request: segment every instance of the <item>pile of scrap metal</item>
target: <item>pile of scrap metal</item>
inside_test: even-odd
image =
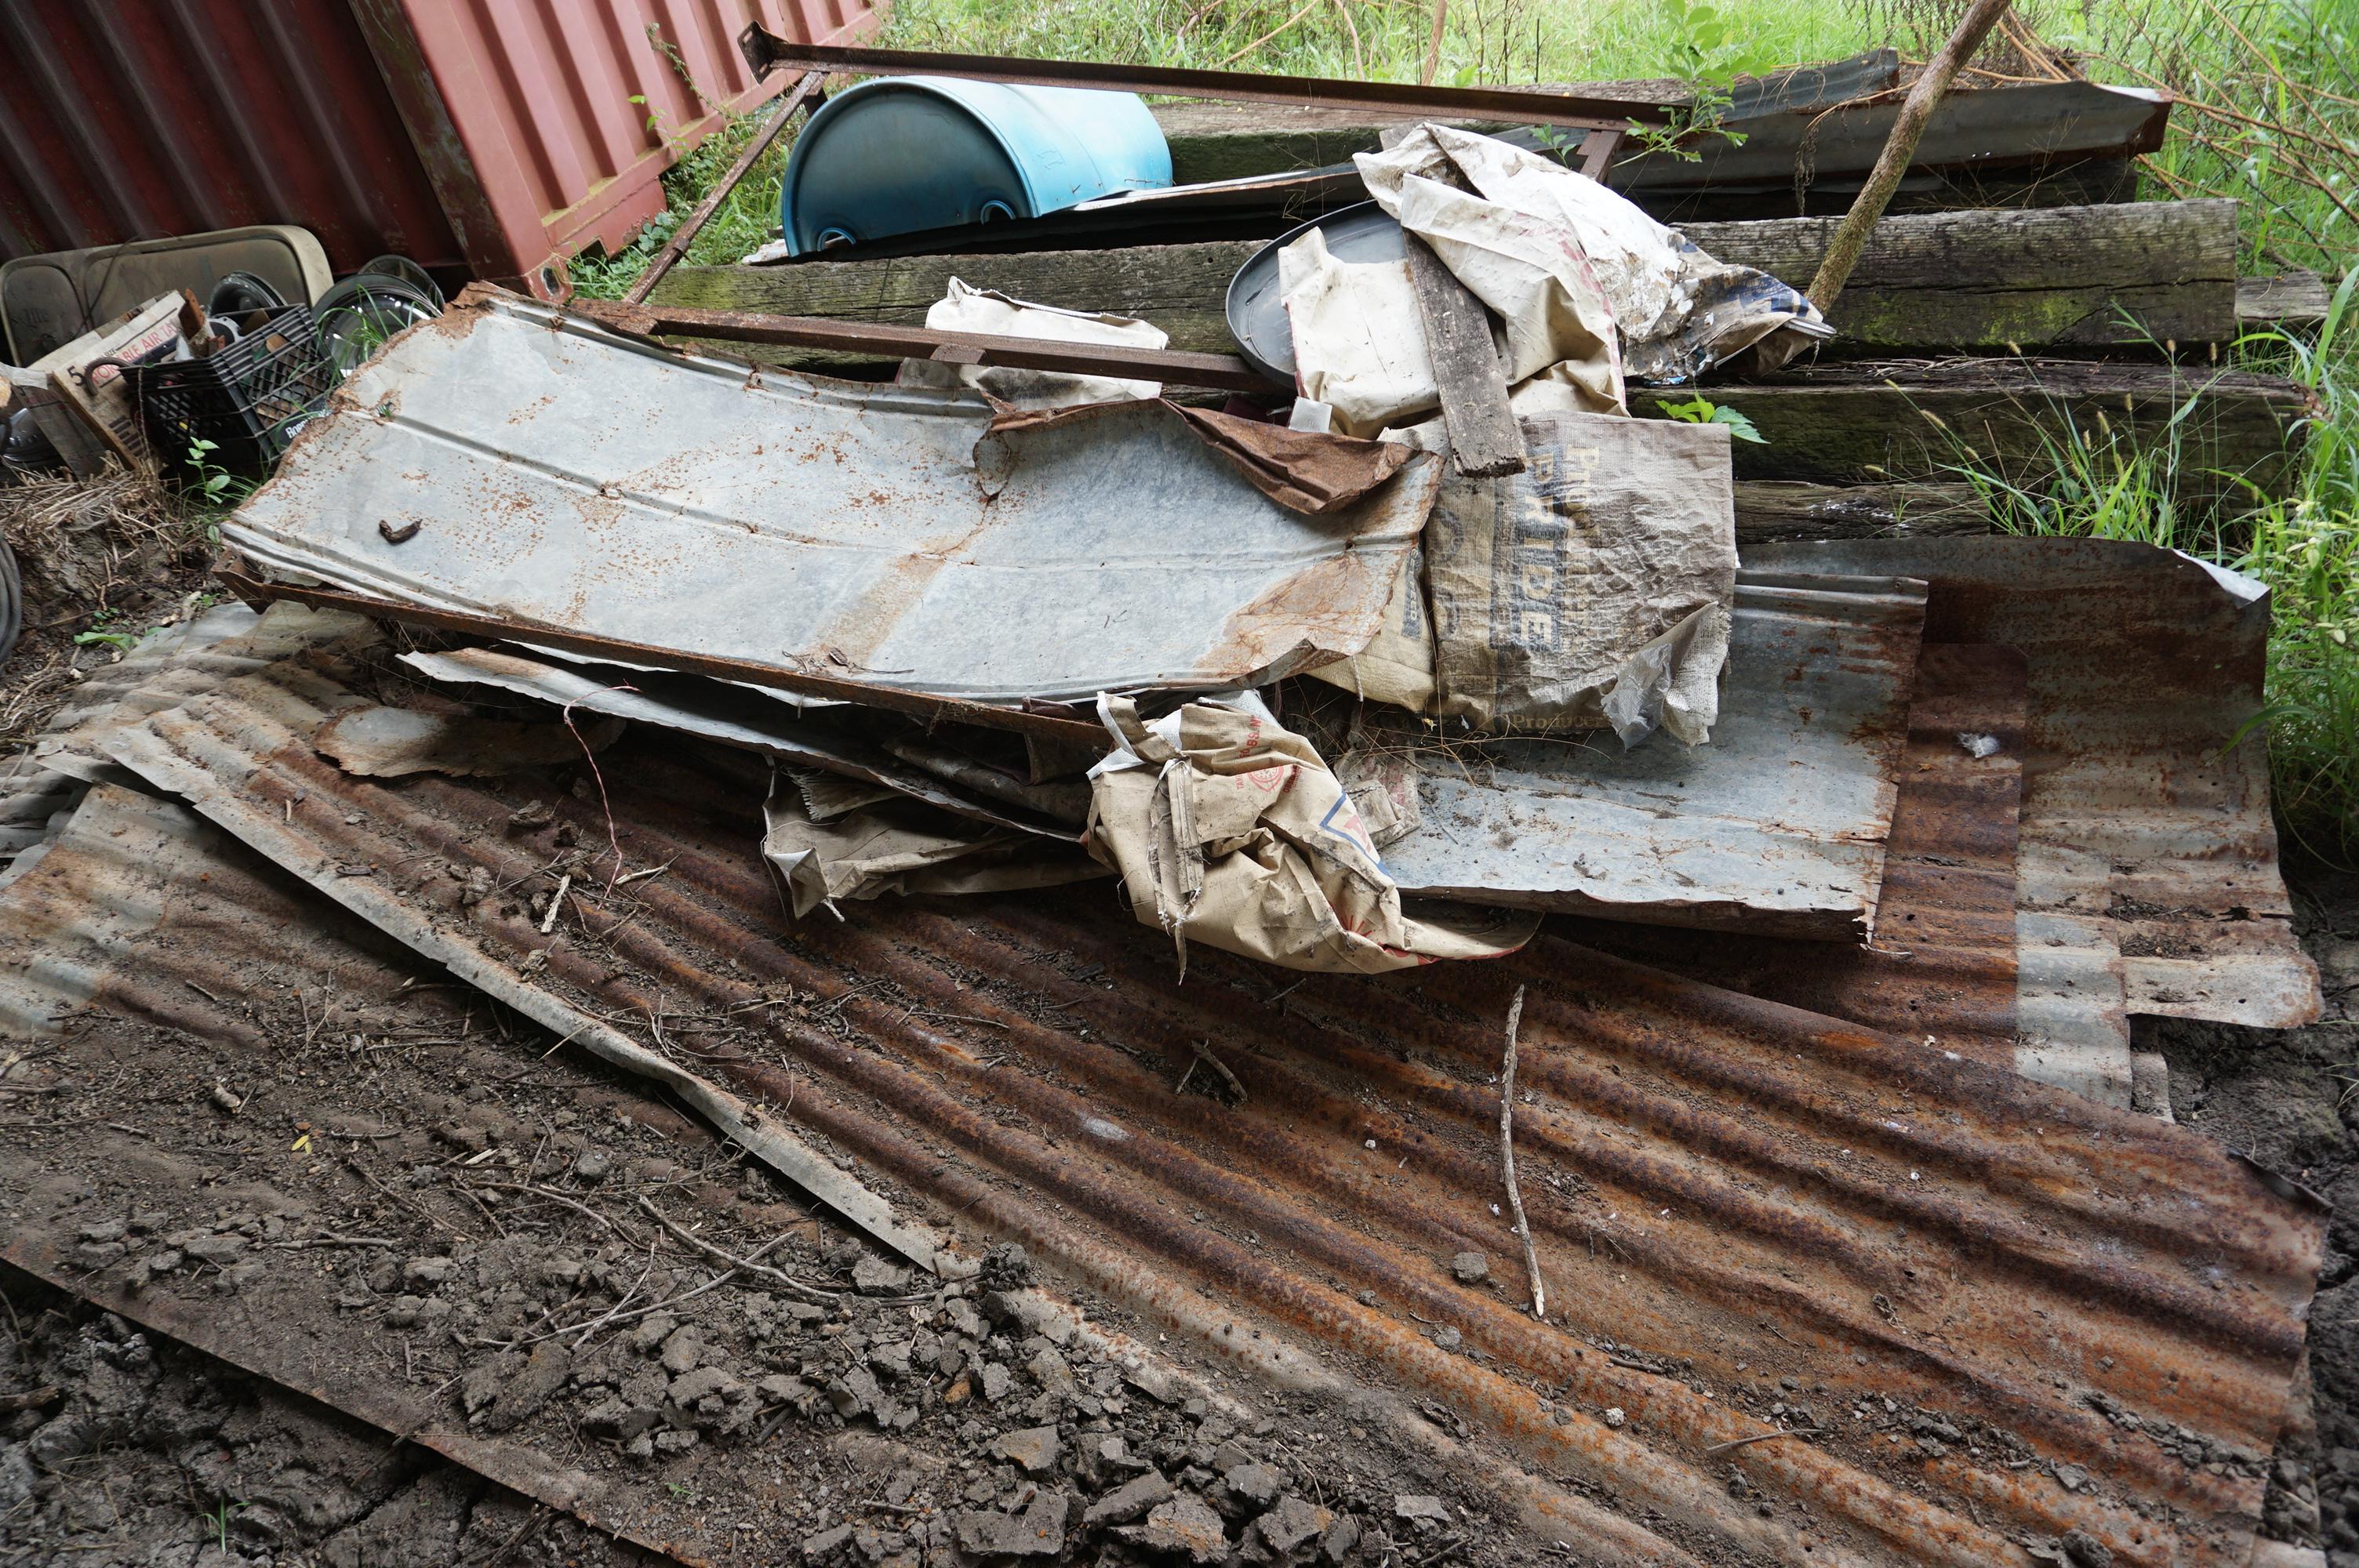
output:
[[[1697,376],[1844,330],[1745,249],[1666,229],[1605,181],[1458,124],[1446,92],[1373,87],[1348,108],[1408,122],[1354,158],[1384,256],[1312,225],[1259,258],[1295,386],[1194,347],[1128,297],[1048,302],[948,274],[918,328],[643,304],[551,306],[478,287],[358,366],[224,531],[236,590],[267,612],[135,654],[20,765],[0,815],[23,848],[0,903],[12,1013],[38,1029],[60,1000],[134,1006],[207,856],[257,857],[574,1046],[651,1078],[879,1243],[950,1280],[995,1240],[1234,1363],[1253,1387],[1328,1400],[1432,1453],[1541,1550],[1654,1562],[2247,1563],[2275,1450],[2305,1422],[2304,1321],[2321,1253],[2322,1206],[2169,1119],[2167,1087],[2129,1048],[2134,1012],[2291,1026],[2320,1010],[2279,875],[2256,713],[2269,608],[2257,585],[2175,553],[2123,543],[1843,527],[1819,540],[1739,540],[1746,477]],[[1837,365],[1754,383],[1753,419],[1783,461],[1889,460],[1892,369]],[[180,802],[228,838],[174,859],[144,914],[107,915],[103,839],[134,790]],[[1930,378],[1982,413],[1937,428],[2000,447],[2046,427],[1999,371]],[[714,357],[679,337],[902,359],[889,384]],[[2209,384],[2252,420],[2189,421],[2220,441],[2281,439],[2302,398],[2258,377]],[[1630,107],[1531,93],[1524,119],[1611,132]],[[663,1016],[730,1017],[760,1051],[681,1047]],[[1528,1258],[1530,1295],[1451,1261],[1471,1250]],[[71,975],[49,973],[29,932],[92,932]],[[915,67],[768,44],[771,65]],[[2165,363],[2116,423],[2184,392]],[[1522,1174],[1503,1217],[1493,1130]],[[2075,395],[2117,398],[2101,366],[2082,366]],[[1240,393],[1208,408],[1165,386]]]

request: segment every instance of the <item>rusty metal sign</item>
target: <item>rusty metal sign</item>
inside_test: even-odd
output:
[[[2075,1530],[2122,1564],[2243,1564],[2250,1554],[2272,1448],[2285,1422],[2322,1244],[2323,1206],[2199,1134],[2040,1086],[1964,1053],[1704,985],[1547,937],[1511,959],[1277,987],[1252,964],[1206,953],[1178,987],[1160,935],[1107,916],[1102,898],[1058,893],[891,903],[782,935],[768,881],[748,849],[743,783],[672,741],[608,752],[609,806],[523,781],[353,781],[310,752],[310,730],[339,697],[317,677],[250,676],[115,738],[113,753],[352,911],[561,1029],[670,1005],[719,1012],[788,984],[829,1004],[827,1025],[757,1006],[740,1013],[759,1046],[712,1069],[956,1232],[1019,1238],[1067,1279],[1229,1357],[1245,1374],[1422,1445],[1516,1523],[1516,1561],[1573,1540],[1589,1554],[1664,1563],[2014,1563]],[[460,899],[461,879],[394,875],[424,853],[521,887],[546,865],[555,833],[603,842],[610,810],[623,854],[679,869],[636,890],[634,920],[600,907],[544,935],[527,911]],[[1451,1276],[1456,1251],[1515,1258],[1494,1168],[1500,1023],[1515,986],[1526,985],[1516,1155],[1553,1315],[1535,1321],[1518,1280],[1467,1285]],[[1200,1047],[1218,1054],[1241,1093],[1176,1092]],[[484,832],[536,801],[556,819],[533,834]]]
[[[1439,460],[1424,452],[1357,502],[1313,518],[1276,503],[1196,436],[1181,412],[1163,403],[1103,404],[995,431],[994,407],[979,395],[831,381],[670,352],[518,297],[477,289],[440,318],[395,340],[340,388],[332,411],[302,432],[273,480],[241,508],[224,536],[269,579],[331,584],[379,599],[642,646],[647,663],[669,653],[980,702],[1089,698],[1102,689],[1253,686],[1357,652],[1372,637],[1439,487]]]

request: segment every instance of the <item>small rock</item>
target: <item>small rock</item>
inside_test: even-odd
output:
[[[652,1355],[669,1339],[677,1327],[677,1320],[668,1314],[658,1313],[642,1319],[630,1334],[629,1339],[632,1348],[643,1355]]]
[[[1284,1481],[1276,1470],[1264,1464],[1249,1463],[1229,1468],[1223,1477],[1231,1496],[1252,1510],[1265,1509],[1274,1502]]]
[[[698,1444],[701,1436],[695,1431],[668,1430],[654,1433],[654,1445],[658,1454],[676,1454],[686,1452]]]
[[[1397,1518],[1412,1522],[1448,1523],[1451,1516],[1447,1506],[1439,1497],[1418,1495],[1397,1495],[1394,1500],[1394,1513]]]
[[[878,1411],[882,1396],[874,1375],[863,1368],[853,1368],[842,1376],[830,1381],[825,1390],[839,1414],[847,1420],[864,1412]]]
[[[693,1369],[702,1350],[701,1337],[692,1326],[683,1326],[669,1336],[660,1347],[659,1359],[665,1370],[677,1378]]]
[[[201,1235],[190,1238],[180,1249],[187,1256],[201,1262],[224,1266],[234,1261],[246,1250],[248,1243],[245,1238],[234,1235]]]
[[[1061,1555],[1070,1501],[1062,1490],[1041,1490],[1019,1516],[972,1510],[962,1514],[956,1530],[959,1547],[977,1557],[1052,1558]]]
[[[1092,1529],[1130,1523],[1173,1497],[1171,1485],[1159,1471],[1150,1471],[1131,1480],[1093,1504],[1084,1515],[1083,1524]]]
[[[1123,1381],[1158,1403],[1168,1406],[1179,1404],[1180,1397],[1169,1375],[1158,1368],[1143,1365],[1136,1368],[1125,1368],[1122,1373]]]
[[[1460,1330],[1451,1325],[1441,1325],[1434,1328],[1431,1336],[1432,1341],[1438,1348],[1447,1352],[1456,1352],[1462,1346],[1462,1336]]]
[[[1291,1552],[1328,1530],[1337,1517],[1331,1511],[1290,1492],[1257,1519],[1252,1529],[1268,1552],[1281,1556]]]
[[[111,1266],[124,1258],[128,1250],[120,1241],[83,1242],[77,1245],[73,1253],[76,1265],[84,1271],[96,1271]]]
[[[2085,1530],[2075,1528],[2060,1538],[2060,1545],[2076,1568],[2112,1568],[2114,1554],[2110,1550]]]
[[[1125,1528],[1119,1532],[1124,1539],[1148,1551],[1177,1556],[1195,1564],[1208,1565],[1223,1562],[1229,1550],[1223,1520],[1212,1508],[1197,1498],[1181,1496],[1154,1507],[1144,1524]]]
[[[1005,1366],[995,1362],[986,1362],[981,1367],[979,1376],[980,1390],[985,1400],[995,1403],[1011,1390],[1014,1377]]]
[[[1053,1426],[1042,1426],[1003,1433],[993,1441],[990,1450],[993,1455],[1014,1463],[1036,1478],[1051,1474],[1062,1454],[1062,1445],[1057,1428]]]
[[[612,1157],[603,1150],[591,1146],[585,1146],[577,1156],[573,1163],[572,1171],[577,1179],[587,1184],[594,1184],[603,1181],[612,1170]]]
[[[854,1527],[846,1523],[805,1538],[801,1545],[805,1562],[815,1564],[828,1563],[836,1559],[852,1541]]]
[[[128,1227],[126,1220],[120,1218],[112,1218],[86,1223],[80,1227],[78,1236],[82,1240],[94,1243],[105,1243],[120,1241],[125,1236]]]
[[[1489,1278],[1489,1266],[1487,1257],[1482,1252],[1468,1250],[1455,1254],[1451,1264],[1452,1274],[1460,1283],[1471,1285],[1483,1282]]]
[[[868,1354],[868,1365],[881,1375],[897,1380],[911,1376],[912,1341],[899,1340],[873,1346]]]
[[[743,1392],[743,1385],[718,1368],[708,1367],[688,1372],[675,1379],[668,1387],[667,1397],[683,1410],[693,1410],[701,1400],[715,1397],[727,1397]]]
[[[1355,1517],[1346,1514],[1338,1517],[1323,1534],[1320,1543],[1320,1555],[1329,1564],[1343,1564],[1357,1552],[1363,1533],[1361,1524]]]
[[[414,1258],[408,1260],[402,1272],[405,1281],[413,1286],[439,1286],[450,1278],[454,1269],[453,1260],[439,1256]]]
[[[1609,1428],[1619,1430],[1625,1425],[1627,1418],[1623,1409],[1619,1407],[1609,1407],[1604,1413],[1604,1420]]]
[[[142,1261],[151,1273],[167,1273],[178,1270],[185,1261],[183,1253],[177,1249],[164,1248],[149,1253]]]
[[[865,1295],[891,1295],[904,1293],[908,1286],[912,1273],[908,1268],[896,1266],[872,1255],[864,1255],[853,1267],[852,1277],[855,1290]]]

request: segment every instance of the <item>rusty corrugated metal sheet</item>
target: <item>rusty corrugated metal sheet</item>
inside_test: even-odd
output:
[[[1021,1238],[1075,1279],[1281,1385],[1384,1409],[1420,1400],[1471,1422],[1459,1472],[1522,1507],[1535,1545],[1571,1538],[1583,1554],[1667,1563],[2019,1563],[2023,1545],[2080,1528],[2126,1564],[2244,1563],[2299,1357],[2321,1247],[2322,1206],[2199,1135],[2040,1087],[1984,1062],[1544,939],[1516,958],[1374,978],[1315,976],[1276,997],[1260,969],[1208,954],[1180,989],[1162,942],[1085,894],[891,904],[852,923],[784,927],[755,856],[754,797],[741,775],[704,772],[675,744],[606,753],[613,827],[629,860],[671,867],[619,903],[593,896],[551,936],[495,899],[462,908],[447,864],[528,886],[560,828],[603,842],[603,809],[538,785],[351,780],[315,755],[309,739],[338,690],[310,672],[251,676],[116,738],[114,756],[401,940],[473,956],[475,981],[552,1028],[657,1008],[708,1013],[794,991],[829,1005],[821,1019],[770,1006],[738,1012],[746,1054],[714,1066],[951,1223]],[[1536,1323],[1506,1293],[1453,1283],[1446,1260],[1462,1247],[1514,1257],[1493,1173],[1497,1042],[1508,990],[1527,984],[1517,1159],[1558,1318]],[[1206,1040],[1251,1097],[1236,1106],[1171,1089]],[[549,798],[559,824],[518,838],[498,831],[525,797]]]
[[[1883,571],[1924,577],[1930,584],[1928,639],[2010,644],[2028,659],[2026,779],[2021,816],[2018,906],[2023,951],[2067,955],[2092,977],[2119,964],[2128,1011],[2288,1028],[2314,1021],[2322,1010],[2316,968],[2294,938],[2288,896],[2279,872],[2263,736],[2245,729],[2261,708],[2269,609],[2260,587],[2171,552],[2118,541],[1997,537],[1773,544],[1748,551],[1749,562],[1810,571]],[[2026,970],[2027,1054],[2041,1049],[2029,969]]]
[[[658,178],[678,153],[720,124],[720,105],[743,112],[776,91],[754,82],[734,48],[734,33],[753,20],[809,42],[844,42],[875,29],[885,11],[868,0],[738,0],[690,5],[672,0],[484,0],[462,5],[430,0],[138,0],[105,7],[0,2],[0,59],[11,62],[0,104],[0,258],[264,222],[295,223],[316,232],[340,273],[386,251],[482,277],[525,278],[545,293],[560,287],[563,260],[595,240],[613,247],[664,208]]]
[[[352,0],[371,34],[389,86],[417,137],[421,160],[465,240],[478,276],[527,278],[540,294],[557,293],[562,260],[594,241],[614,249],[665,207],[658,179],[681,146],[691,146],[722,124],[723,110],[745,111],[788,83],[756,83],[735,49],[735,35],[751,22],[788,30],[803,42],[844,43],[875,29],[886,12],[875,0],[742,0],[689,5],[674,0],[478,0],[464,5],[432,0]],[[487,218],[493,232],[480,241],[475,231]]]
[[[1097,405],[1000,429],[982,395],[829,381],[672,352],[517,297],[481,289],[393,342],[352,375],[223,533],[270,578],[326,581],[386,600],[501,618],[525,641],[535,627],[642,643],[656,665],[667,652],[1001,705],[1148,687],[1203,689],[1254,684],[1361,651],[1375,633],[1439,489],[1442,459],[1422,452],[1360,500],[1315,518],[1279,506],[1196,434],[1176,406],[1155,401]]]

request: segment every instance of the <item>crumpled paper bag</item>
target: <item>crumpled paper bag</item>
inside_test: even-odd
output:
[[[1147,322],[1114,314],[1084,312],[1018,300],[1000,292],[977,288],[954,276],[949,280],[946,297],[929,308],[925,324],[929,329],[1159,350],[1169,346],[1168,333]],[[896,378],[897,384],[939,387],[971,386],[1016,409],[1039,410],[1126,399],[1149,399],[1161,396],[1161,383],[1149,380],[1130,380],[1005,366],[952,365],[920,360],[905,360]]]
[[[1487,731],[1570,731],[1612,728],[1627,747],[1659,727],[1687,745],[1704,743],[1717,717],[1719,675],[1727,656],[1736,568],[1729,435],[1722,427],[1565,413],[1521,420],[1528,460],[1525,473],[1478,480],[1447,471],[1416,558],[1422,571],[1397,583],[1382,631],[1359,655],[1309,673],[1344,690]],[[1430,425],[1393,435],[1426,446],[1440,438]]]
[[[841,811],[831,802],[820,806],[832,813],[821,820],[791,776],[776,773],[764,808],[766,830],[761,852],[794,916],[799,918],[839,901],[873,899],[886,894],[957,894],[1057,885],[1104,875],[1103,868],[1067,847],[1060,851],[1038,837],[971,823],[908,802]]]
[[[1506,321],[1510,340],[1544,341],[1551,329],[1542,313],[1552,284],[1581,275],[1596,287],[1621,337],[1621,372],[1633,379],[1666,384],[1690,381],[1784,328],[1820,339],[1832,330],[1802,293],[1756,269],[1723,265],[1605,186],[1532,151],[1456,127],[1427,123],[1383,152],[1355,155],[1355,162],[1373,198],[1408,229],[1425,237],[1448,266]],[[1584,265],[1573,270],[1534,235],[1545,235]],[[1453,174],[1473,188],[1474,195],[1451,189],[1441,177]],[[1484,261],[1483,282],[1465,263],[1470,254]]]
[[[1098,708],[1118,749],[1093,770],[1090,853],[1120,873],[1138,920],[1172,935],[1183,974],[1190,939],[1298,970],[1376,973],[1447,959],[1497,957],[1523,946],[1539,920],[1528,912],[1454,909],[1409,917],[1350,795],[1307,741],[1279,726],[1256,695],[1240,693],[1190,702],[1152,723],[1142,720],[1133,698],[1102,695]]]

